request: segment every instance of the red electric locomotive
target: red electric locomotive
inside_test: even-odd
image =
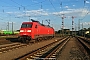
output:
[[[24,42],[26,42],[26,40],[30,41],[31,40],[36,40],[40,38],[53,37],[54,37],[54,29],[52,27],[44,25],[40,23],[38,22],[40,21],[36,21],[32,19],[31,18],[32,22],[23,22],[21,26],[19,36],[20,34],[19,39],[20,40]]]

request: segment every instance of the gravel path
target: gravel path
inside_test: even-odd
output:
[[[71,38],[69,42],[67,43],[65,47],[62,51],[60,55],[59,53],[58,60],[82,60],[83,56],[82,58],[83,55],[78,48],[77,43],[75,40],[77,40],[75,38]]]

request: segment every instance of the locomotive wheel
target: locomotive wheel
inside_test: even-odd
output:
[[[40,41],[39,40],[39,38],[36,38],[36,42]]]
[[[26,40],[26,43],[30,43],[30,40]]]
[[[22,43],[26,43],[26,40],[24,39],[23,38]]]

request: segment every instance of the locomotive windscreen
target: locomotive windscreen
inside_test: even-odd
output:
[[[32,24],[23,24],[22,23],[21,28],[32,28]]]

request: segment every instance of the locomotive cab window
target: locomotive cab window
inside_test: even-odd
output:
[[[23,24],[22,23],[21,28],[32,28],[32,24]]]

